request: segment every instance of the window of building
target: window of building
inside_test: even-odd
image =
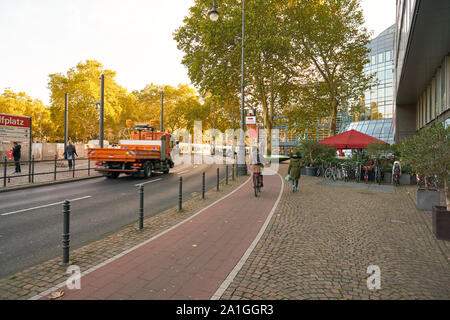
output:
[[[447,72],[446,59],[444,59],[444,62],[442,66],[441,75],[441,111],[442,113],[445,109],[446,99],[446,78]]]
[[[436,96],[436,106],[437,114],[439,114],[442,112],[441,107],[441,91],[440,93],[441,87],[441,74],[442,76],[441,68],[439,68],[436,75],[436,84],[435,82],[436,90],[435,94]]]
[[[378,62],[379,64],[384,62],[384,52],[380,53],[378,55]]]
[[[432,78],[430,90],[431,90],[431,118],[434,119],[436,118],[436,108],[435,89],[436,85],[435,87],[436,78]]]
[[[428,108],[429,106],[428,115],[428,122],[432,120],[432,91],[431,86],[429,86],[427,91],[428,97]]]

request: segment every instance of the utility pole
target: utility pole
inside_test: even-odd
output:
[[[103,148],[104,132],[104,74],[102,74],[100,78],[101,80],[101,87],[100,106],[100,114],[99,135],[99,147],[102,148]]]
[[[64,153],[65,151],[67,146],[68,134],[68,114],[69,116],[68,107],[68,93],[65,93],[65,110],[64,131]]]
[[[164,97],[164,89],[162,89],[161,92],[161,111],[160,128],[160,132],[163,132],[164,127],[163,126],[163,113]]]

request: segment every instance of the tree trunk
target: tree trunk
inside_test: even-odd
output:
[[[444,188],[445,192],[446,200],[447,211],[450,211],[450,192],[448,183],[448,179],[446,176],[444,179]]]
[[[335,99],[332,100],[331,111],[330,115],[329,126],[328,137],[334,136],[336,131],[337,113],[337,103]]]
[[[270,156],[271,156],[272,148],[272,122],[267,112],[265,112],[264,119],[264,127],[266,132],[267,144],[267,155]]]

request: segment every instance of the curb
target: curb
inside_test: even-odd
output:
[[[89,177],[67,179],[56,181],[39,183],[37,184],[21,185],[14,187],[9,187],[1,189],[0,188],[0,193],[4,193],[5,192],[22,190],[26,189],[35,188],[46,186],[61,184],[86,180],[98,178],[105,178],[102,176],[87,176]]]

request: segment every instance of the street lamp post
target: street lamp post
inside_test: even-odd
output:
[[[104,134],[104,74],[102,74],[100,78],[101,82],[101,86],[100,103],[100,110],[99,129],[99,147],[102,148],[103,148]]]
[[[65,152],[67,147],[68,133],[68,119],[69,115],[68,102],[68,93],[65,93],[65,104],[64,123],[64,152]]]
[[[245,0],[242,0],[242,46],[241,71],[242,75],[241,82],[241,131],[239,145],[237,164],[237,175],[247,175],[246,157],[245,144],[245,115],[244,111],[245,105]],[[217,1],[213,0],[213,9],[209,12],[209,16],[211,21],[217,21],[219,17],[219,13],[216,8],[216,2]]]
[[[164,98],[164,89],[162,89],[161,92],[161,111],[160,128],[160,132],[162,133],[164,128],[163,125],[163,114],[164,116],[163,112]]]

